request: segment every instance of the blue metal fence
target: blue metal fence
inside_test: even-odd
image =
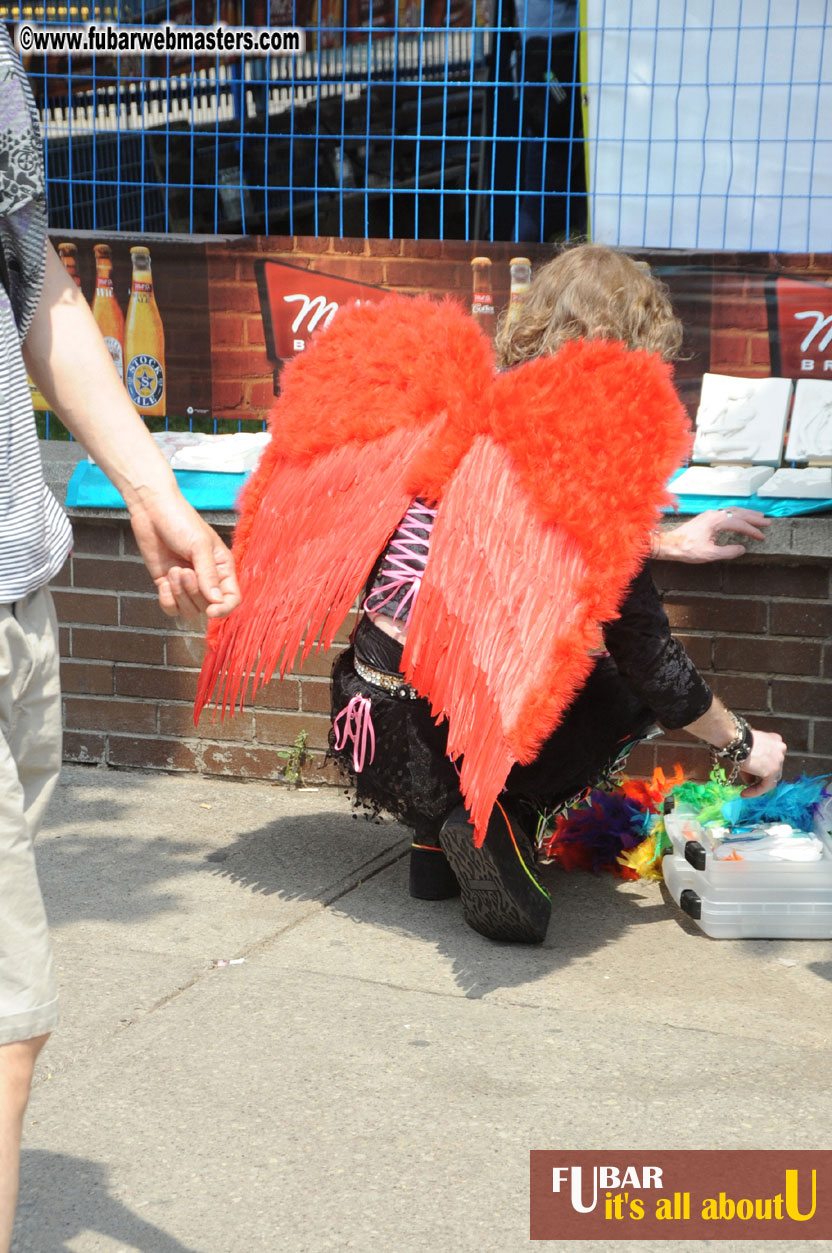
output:
[[[532,35],[518,26],[514,0],[421,0],[417,13],[400,0],[177,0],[121,0],[111,14],[119,23],[149,26],[156,23],[296,26],[306,30],[307,50],[295,56],[167,59],[161,56],[31,59],[28,67],[43,113],[51,223],[59,228],[221,233],[257,233],[539,240],[584,231],[583,146],[581,142],[577,50],[575,31]],[[107,12],[71,8],[73,22],[106,19]],[[65,10],[50,9],[55,24],[66,24]],[[552,56],[557,63],[559,84],[553,84]]]

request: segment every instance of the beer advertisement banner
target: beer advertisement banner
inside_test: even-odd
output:
[[[500,319],[521,306],[531,274],[554,255],[550,246],[452,241],[374,240],[307,237],[197,237],[53,232],[52,239],[91,305],[135,406],[155,430],[165,428],[227,431],[262,423],[279,392],[282,367],[343,307],[354,301],[379,301],[389,292],[451,296],[471,311],[488,336],[493,336]],[[800,255],[632,251],[665,283],[685,329],[685,344],[675,372],[684,402],[694,415],[704,372],[754,378],[776,375],[818,381],[828,418],[832,410],[832,340],[832,254]],[[832,416],[820,432],[818,452],[832,457]]]

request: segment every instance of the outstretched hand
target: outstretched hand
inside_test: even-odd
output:
[[[739,557],[746,552],[746,546],[740,542],[721,544],[717,541],[722,532],[732,532],[756,540],[765,539],[764,528],[770,526],[770,519],[757,511],[737,506],[726,509],[708,510],[677,527],[660,535],[657,556],[661,559],[692,563],[703,563]]]
[[[745,786],[740,795],[745,798],[761,795],[775,787],[782,777],[783,768],[787,747],[779,734],[752,729],[752,752],[742,765],[741,776]]]
[[[160,608],[170,616],[196,617],[204,613],[209,617],[225,617],[240,603],[240,596],[232,554],[216,533],[176,490],[163,499],[147,489],[140,489],[138,499],[130,507],[130,520],[138,547],[158,591]]]

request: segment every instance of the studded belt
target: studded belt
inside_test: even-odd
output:
[[[401,699],[418,699],[419,694],[413,687],[402,680],[401,676],[377,670],[364,664],[355,657],[354,667],[357,674],[366,682],[372,686],[382,689]]]

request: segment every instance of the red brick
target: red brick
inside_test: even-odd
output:
[[[301,684],[296,679],[284,679],[274,678],[266,685],[258,689],[253,702],[253,707],[274,710],[284,710],[293,711],[299,708]]]
[[[121,528],[121,552],[122,556],[142,559],[132,529],[128,524]],[[150,585],[152,591],[152,581]]]
[[[719,563],[692,564],[670,561],[657,561],[652,563],[652,572],[654,581],[661,592],[674,591],[717,593],[721,590],[723,566]]]
[[[275,748],[245,747],[239,744],[228,743],[220,745],[206,745],[201,753],[204,772],[232,777],[271,779],[277,780],[283,777],[285,766],[285,760],[279,757]]]
[[[215,346],[226,345],[240,345],[244,343],[245,320],[233,313],[214,313],[211,322],[212,351]]]
[[[80,519],[73,521],[74,553],[106,555],[118,556],[119,550],[118,528],[109,522],[95,523]]]
[[[219,716],[212,722],[212,711],[205,711],[197,728],[194,723],[194,710],[192,705],[169,705],[161,705],[159,712],[159,731],[162,736],[189,738],[199,737],[208,740],[242,740],[251,741],[254,737],[254,715],[249,712],[238,713],[221,721]]]
[[[832,644],[829,644],[824,647],[823,654],[823,673],[826,678],[832,678]]]
[[[811,717],[832,717],[832,683],[813,680],[785,679],[777,678],[772,681],[771,707],[774,714],[785,713],[802,714]]]
[[[255,715],[256,731],[256,738],[259,743],[290,746],[301,731],[307,731],[307,743],[310,748],[320,748],[324,749],[328,748],[329,719],[313,714],[290,714],[257,710]]]
[[[302,777],[305,784],[310,784],[332,786],[344,786],[347,781],[344,773],[338,763],[321,753],[312,753],[302,768]]]
[[[212,384],[212,405],[216,412],[220,414],[238,409],[243,403],[243,392],[242,383],[238,380],[228,381],[213,379]]]
[[[767,316],[765,300],[761,297],[757,299],[732,300],[724,304],[720,311],[722,325],[733,329],[755,331],[767,331]]]
[[[262,416],[266,416],[274,405],[276,399],[274,391],[273,377],[270,373],[267,379],[255,381],[250,381],[246,384],[247,398],[247,406],[252,409],[261,411]],[[251,415],[253,419],[256,415]]]
[[[197,755],[195,746],[178,740],[162,740],[157,737],[149,738],[139,738],[131,736],[110,735],[107,758],[109,763],[114,766],[167,770],[197,771]]]
[[[702,676],[725,704],[731,709],[740,713],[749,714],[753,711],[767,712],[768,707],[768,685],[765,679],[758,677],[719,674],[715,675],[706,673]]]
[[[245,319],[245,341],[248,345],[265,348],[265,338],[262,317],[258,317],[250,316]]]
[[[729,670],[752,674],[771,674],[816,675],[820,674],[821,654],[820,645],[800,642],[736,637],[721,637],[714,641],[714,670]]]
[[[63,623],[87,623],[101,625],[116,625],[118,618],[118,598],[114,595],[103,595],[89,592],[54,589],[53,594],[59,621]]]
[[[677,763],[682,766],[685,778],[704,781],[708,778],[711,768],[711,755],[705,746],[680,745],[659,740],[656,744],[656,765],[662,768],[666,774],[672,772]]]
[[[414,259],[405,260],[389,260],[385,262],[385,281],[388,286],[399,288],[419,288],[440,286],[444,290],[457,290],[463,285],[452,281],[448,271],[457,267],[448,267],[445,262]]]
[[[728,331],[715,331],[711,338],[711,368],[716,369],[725,366],[733,366],[738,367],[746,365],[749,359],[749,349],[748,336],[741,333],[732,333]]]
[[[132,630],[109,630],[90,628],[74,627],[72,638],[72,657],[161,665],[164,660],[164,640],[162,636],[145,634]]]
[[[170,628],[171,620],[161,609],[156,595],[139,596],[121,595],[119,601],[120,626],[125,627],[156,630],[165,630]]]
[[[752,727],[761,731],[774,732],[780,735],[786,742],[789,752],[809,752],[809,743],[810,721],[805,718],[789,718],[776,716],[756,715],[751,720]]]
[[[802,774],[810,776],[828,775],[832,770],[832,757],[808,755],[793,755],[789,753],[786,758],[785,767],[786,778],[794,778]]]
[[[759,595],[769,597],[814,598],[826,598],[829,594],[829,565],[802,564],[774,566],[770,564],[746,562],[731,563],[723,568],[723,589],[726,594],[736,593],[740,595]]]
[[[336,237],[332,239],[332,246],[335,253],[348,254],[355,256],[364,256],[366,251],[366,240],[362,238],[340,238]]]
[[[329,274],[343,279],[365,284],[379,286],[383,285],[385,276],[384,265],[381,261],[367,259],[363,257],[341,258],[326,256],[317,261],[311,268],[322,274]]]
[[[201,667],[205,652],[205,639],[199,635],[183,635],[168,636],[166,642],[165,660],[167,665],[173,667],[196,668]]]
[[[64,732],[62,756],[63,760],[82,763],[102,762],[105,758],[107,743],[106,736],[92,732],[78,732],[69,730]]]
[[[262,374],[262,369],[255,359],[255,355],[250,349],[226,347],[215,355],[221,372],[236,378],[245,379],[255,375]]]
[[[374,257],[398,257],[402,255],[403,241],[399,239],[378,239],[374,238],[367,241],[369,254]]]
[[[759,367],[761,373],[770,371],[771,365],[770,343],[767,335],[754,335],[751,339],[751,364],[756,367]],[[755,374],[758,372],[749,370],[749,374]]]
[[[157,728],[157,709],[155,705],[137,700],[132,702],[109,699],[86,699],[79,697],[68,697],[65,702],[65,725],[74,729],[82,729],[153,734]]]
[[[67,588],[72,586],[72,558],[70,557],[66,561],[62,567],[50,581],[50,587],[53,591],[56,588]]]
[[[442,241],[429,239],[404,239],[401,246],[403,256],[432,259],[439,258],[447,255],[444,251]]]
[[[194,670],[173,670],[168,668],[120,665],[116,666],[116,694],[126,696],[134,696],[165,701],[174,700],[194,700],[197,688],[198,672]]]
[[[819,637],[825,639],[832,635],[832,605],[791,601],[772,601],[770,612],[770,632],[775,635],[790,635]]]
[[[332,240],[331,237],[308,236],[302,235],[294,237],[296,253],[306,253],[314,255],[331,251]],[[292,257],[292,263],[296,264],[299,258],[294,255]]]
[[[64,658],[61,662],[61,687],[64,692],[95,695],[112,695],[114,688],[114,668],[113,664],[76,661]]]
[[[765,632],[767,619],[767,603],[759,599],[738,601],[734,598],[690,596],[675,592],[664,602],[673,631],[681,629],[717,632],[734,627],[748,633]]]
[[[832,757],[832,721],[815,721],[813,728],[813,737],[812,748],[813,752]]]
[[[71,655],[71,628],[64,626],[59,626],[59,658],[65,658]]]
[[[317,653],[313,651],[309,654],[303,664],[302,670],[298,670],[296,663],[289,669],[289,677],[299,676],[330,677],[335,660],[343,648],[334,645],[326,652]],[[295,662],[299,662],[296,657]]]
[[[255,281],[252,277],[249,281],[220,282],[212,286],[212,320],[224,313],[260,313],[259,295]]]
[[[329,716],[331,708],[330,683],[323,681],[316,682],[310,679],[302,684],[302,706],[303,712],[315,712]]]
[[[75,589],[86,588],[97,590],[119,590],[145,592],[153,589],[153,583],[144,564],[138,560],[100,558],[73,556],[73,580]]]

